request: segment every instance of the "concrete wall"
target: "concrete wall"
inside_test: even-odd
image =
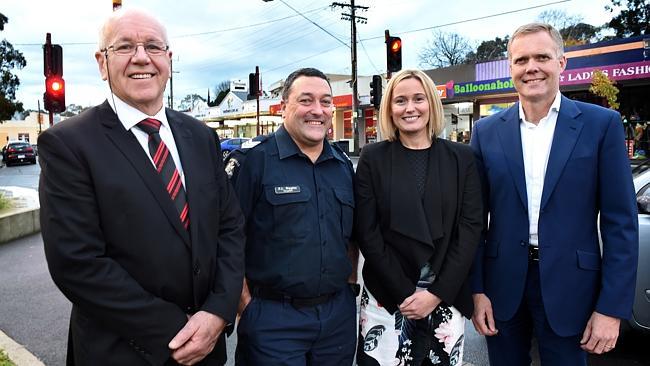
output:
[[[39,222],[40,209],[28,208],[22,209],[11,209],[0,214],[0,244],[7,242],[35,233],[40,232],[40,220]]]

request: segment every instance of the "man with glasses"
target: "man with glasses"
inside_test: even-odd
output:
[[[47,261],[54,282],[72,303],[68,349],[68,364],[99,365],[225,364],[224,327],[234,321],[243,279],[243,217],[223,168],[221,154],[214,132],[195,119],[163,107],[163,93],[170,74],[170,53],[164,25],[143,11],[122,9],[112,14],[102,28],[99,49],[95,55],[103,79],[108,81],[110,92],[106,102],[55,126],[42,134],[39,139],[42,172],[40,181],[41,223]]]

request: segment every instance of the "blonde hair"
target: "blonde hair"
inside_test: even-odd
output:
[[[509,60],[511,57],[511,44],[517,37],[525,35],[532,34],[540,32],[546,32],[550,36],[554,43],[556,48],[556,57],[561,58],[564,54],[564,43],[561,34],[552,25],[544,23],[528,23],[517,28],[510,38],[507,45],[507,55]]]
[[[406,79],[417,79],[422,83],[429,106],[429,120],[427,124],[429,137],[432,141],[444,129],[444,122],[443,107],[435,85],[431,78],[422,71],[413,69],[406,69],[398,72],[392,77],[387,86],[381,102],[379,114],[379,124],[382,137],[390,141],[395,141],[397,138],[397,127],[392,119],[391,104],[395,87],[402,81]]]

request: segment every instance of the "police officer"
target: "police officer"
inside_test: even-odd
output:
[[[240,305],[242,311],[238,330],[236,365],[352,365],[356,341],[356,307],[354,286],[348,285],[356,281],[357,247],[351,244],[354,205],[352,164],[345,154],[327,143],[326,134],[332,123],[332,92],[328,79],[321,71],[307,67],[291,73],[285,82],[282,97],[283,126],[255,147],[232,156],[226,164],[246,218],[246,279]]]

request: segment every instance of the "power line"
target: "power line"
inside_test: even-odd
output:
[[[332,37],[348,48],[352,47],[346,43],[336,36],[318,24],[307,17],[302,13],[293,7],[283,0],[278,0],[280,1],[295,12],[301,16]]]
[[[573,1],[571,0],[562,0],[549,3],[538,5],[520,9],[509,11],[478,17],[437,25],[418,29],[399,32],[396,32],[396,34],[405,34],[412,33],[444,27],[454,25],[481,20],[504,15],[511,14],[534,9],[558,4]],[[380,36],[372,37],[361,40],[362,41],[384,38],[384,35]]]
[[[183,38],[190,37],[199,36],[218,33],[222,33],[232,31],[239,30],[265,25],[284,20],[297,17],[303,14],[299,14],[295,15],[290,15],[285,17],[267,21],[253,24],[235,27],[219,30],[194,33],[182,35],[171,37],[172,38]],[[318,8],[313,9],[303,12],[306,13],[311,13],[323,9],[323,6]]]
[[[212,34],[222,33],[239,30],[251,28],[274,23],[293,18],[300,16],[304,16],[303,14],[299,13],[295,15],[291,15],[263,22],[246,25],[235,27],[203,32],[186,34],[175,36],[171,36],[170,39],[183,38],[194,37]],[[68,42],[58,43],[62,46],[91,45],[97,45],[97,41],[93,42]],[[14,46],[42,46],[42,43],[13,43]],[[320,7],[305,11],[304,13],[311,13],[322,10],[327,7]]]

